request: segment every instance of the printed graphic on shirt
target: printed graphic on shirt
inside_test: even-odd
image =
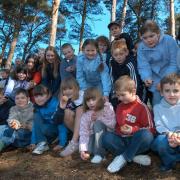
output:
[[[137,122],[136,121],[136,116],[130,115],[132,114],[127,114],[126,121],[133,123]]]

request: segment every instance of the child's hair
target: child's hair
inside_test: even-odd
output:
[[[160,86],[162,92],[164,84],[168,84],[173,85],[171,84],[176,84],[180,85],[180,75],[174,73],[169,75],[168,75],[161,79],[163,80],[160,81]]]
[[[155,22],[151,20],[147,20],[143,26],[142,26],[140,30],[140,34],[142,35],[147,32],[149,31],[155,33],[160,34],[160,29],[156,22]]]
[[[73,49],[72,45],[69,43],[65,43],[61,46],[61,50],[62,50],[69,47],[72,49]]]
[[[43,62],[42,71],[42,77],[45,77],[46,75],[46,70],[48,63],[47,58],[46,60],[46,55],[47,51],[52,51],[55,55],[55,59],[53,63],[53,76],[56,78],[57,77],[59,72],[58,71],[60,62],[60,58],[56,50],[53,46],[48,46],[45,50],[45,58]]]
[[[10,73],[10,69],[6,68],[4,68],[0,70],[0,72],[4,72],[9,75]]]
[[[116,92],[119,91],[127,91],[131,93],[135,90],[136,90],[136,86],[135,81],[128,76],[129,75],[123,75],[125,76],[121,76],[115,83],[114,87]]]
[[[78,99],[79,95],[79,88],[80,90],[79,85],[75,78],[71,77],[67,78],[66,78],[62,80],[60,87],[60,96],[63,96],[63,91],[67,89],[73,89],[73,93],[74,91],[73,96],[73,100],[74,100]]]
[[[117,49],[122,50],[126,52],[129,52],[127,45],[125,41],[121,39],[122,40],[114,40],[111,46],[111,52],[112,54],[114,50]]]
[[[25,64],[28,64],[29,59],[31,59],[31,57],[34,61],[34,69],[33,67],[32,72],[35,72],[39,70],[40,64],[38,58],[38,56],[34,54],[30,54],[26,57]]]
[[[20,65],[16,67],[12,75],[12,77],[13,79],[18,80],[18,76],[17,75],[18,73],[22,73],[26,74],[27,77],[27,71],[28,73],[27,67],[23,65]]]
[[[43,95],[45,94],[50,95],[51,93],[49,89],[45,86],[42,84],[38,84],[40,85],[35,86],[33,90],[33,94],[34,96]]]
[[[109,39],[105,36],[100,36],[96,38],[97,43],[102,42],[106,44],[107,45],[107,49],[110,49],[110,43]]]
[[[96,111],[100,110],[104,108],[104,103],[105,103],[103,99],[103,97],[101,93],[98,89],[94,87],[91,87],[87,89],[84,94],[83,103],[83,111],[85,112],[89,110],[89,107],[87,105],[87,101],[89,101],[91,99],[96,100],[94,99],[98,99],[95,110]]]
[[[15,93],[15,97],[20,94],[22,94],[26,96],[28,99],[29,95],[28,91],[22,88],[18,88]]]
[[[84,50],[87,45],[91,45],[95,47],[97,51],[99,56],[100,56],[100,60],[101,62],[97,69],[100,73],[101,72],[104,70],[103,58],[99,50],[97,41],[93,39],[86,39],[83,44],[82,46],[82,50]]]

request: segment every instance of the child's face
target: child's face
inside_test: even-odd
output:
[[[127,104],[134,101],[136,98],[136,91],[134,90],[133,92],[125,91],[116,91],[116,95],[119,101],[121,101],[123,104]]]
[[[46,55],[46,60],[49,61],[47,62],[51,64],[54,63],[55,57],[55,53],[53,51],[49,50],[47,51],[45,57]]]
[[[110,27],[110,32],[112,36],[117,37],[119,36],[121,32],[121,28],[117,25],[115,25],[115,24]]]
[[[0,74],[2,78],[3,79],[4,79],[8,78],[8,74],[4,71],[3,70]]]
[[[161,94],[164,98],[169,104],[173,105],[177,104],[178,100],[180,100],[180,85],[176,83],[177,84],[170,84],[168,83],[163,85],[163,91],[162,89]]]
[[[27,96],[22,93],[21,93],[15,96],[15,103],[18,107],[22,108],[26,107],[29,101],[29,99],[30,98],[26,97]]]
[[[120,64],[121,64],[125,61],[127,56],[128,56],[128,51],[127,51],[120,49],[115,49],[112,51],[112,55],[116,62]]]
[[[34,68],[34,59],[33,58],[29,58],[28,60],[27,67],[30,71],[31,70]]]
[[[155,47],[159,40],[160,35],[154,32],[147,31],[149,32],[145,32],[142,36],[142,39],[147,46],[151,48]]]
[[[100,53],[105,53],[106,52],[108,47],[106,43],[102,41],[99,41],[98,44],[98,46]]]
[[[73,88],[67,88],[63,90],[63,95],[68,97],[69,98],[73,98],[74,90]]]
[[[69,46],[67,47],[62,49],[63,54],[66,59],[69,60],[73,59],[74,55],[74,50],[70,47]]]
[[[86,103],[89,109],[91,110],[95,110],[97,102],[98,102],[98,99],[96,98],[91,98],[93,99],[89,99]]]
[[[22,81],[26,79],[26,74],[24,72],[20,72],[18,73],[17,74],[18,80]]]
[[[94,59],[97,54],[97,50],[96,47],[90,44],[89,44],[85,46],[84,50],[84,54],[85,54],[87,58],[91,60],[92,59]]]
[[[44,94],[42,95],[38,95],[34,96],[35,101],[37,105],[42,106],[48,101],[49,97],[49,95],[48,94]]]

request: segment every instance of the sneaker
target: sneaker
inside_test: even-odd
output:
[[[70,155],[75,152],[78,151],[79,147],[79,144],[72,141],[70,141],[68,145],[66,147],[60,154],[61,157],[65,157]]]
[[[97,164],[102,163],[100,162],[104,159],[99,155],[93,155],[95,156],[91,159],[91,163]]]
[[[107,170],[111,173],[113,173],[117,172],[125,166],[127,162],[124,158],[123,155],[119,155],[118,157],[117,155],[107,168]]]
[[[151,160],[150,156],[146,155],[138,155],[133,158],[133,162],[134,162],[141,165],[146,166],[152,165],[151,164]]]
[[[1,140],[0,141],[0,152],[6,147],[5,143]]]
[[[33,151],[32,153],[35,154],[40,155],[44,153],[44,152],[49,150],[49,147],[46,142],[42,142],[38,143],[36,147]]]

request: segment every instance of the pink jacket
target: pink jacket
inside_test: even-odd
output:
[[[80,125],[80,130],[79,134],[80,134],[79,146],[79,150],[82,151],[88,151],[89,137],[94,133],[93,131],[93,127],[94,121],[91,120],[92,113],[95,112],[90,110],[82,114]],[[97,120],[98,120],[105,124],[108,130],[112,130],[113,131],[115,127],[116,122],[115,117],[115,113],[112,106],[109,102],[106,102],[103,110],[101,110],[98,112],[98,116]]]

